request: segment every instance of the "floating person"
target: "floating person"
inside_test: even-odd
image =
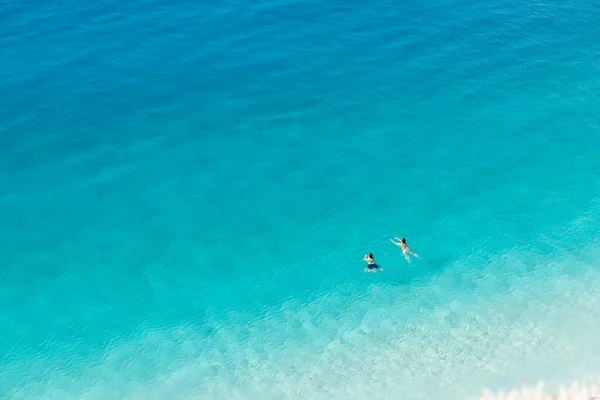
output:
[[[411,261],[409,255],[413,255],[414,256],[418,259],[420,259],[419,255],[414,252],[408,247],[406,243],[406,239],[404,238],[398,239],[400,238],[395,237],[395,239],[399,241],[398,242],[394,242],[391,238],[390,240],[393,244],[399,246],[402,250],[402,252],[407,262],[410,263]]]
[[[364,271],[366,272],[370,272],[375,273],[377,269],[378,269],[382,271],[384,270],[379,265],[375,263],[373,253],[369,253],[369,254],[364,256],[363,260],[367,262],[368,266],[366,267]]]

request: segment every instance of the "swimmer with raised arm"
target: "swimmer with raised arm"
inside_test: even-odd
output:
[[[399,241],[398,242],[394,242],[394,240],[390,239],[391,242],[395,245],[399,246],[402,250],[402,252],[407,262],[410,263],[411,261],[409,255],[413,255],[414,256],[418,259],[420,259],[419,255],[414,252],[408,247],[406,243],[406,239],[404,238],[398,239],[400,238],[395,237],[395,239]]]
[[[364,256],[363,260],[367,262],[368,266],[366,267],[364,271],[366,272],[370,272],[375,273],[377,269],[383,271],[383,268],[379,267],[379,265],[374,262],[374,258],[373,253],[369,253],[369,254]]]

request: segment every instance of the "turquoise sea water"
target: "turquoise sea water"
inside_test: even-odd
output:
[[[129,1],[7,1],[0,6],[0,399],[389,399],[472,398],[485,386],[495,389],[514,386],[520,378],[558,383],[600,374],[600,158],[600,9],[596,1],[540,2],[435,0],[431,2],[248,1],[204,2]],[[387,238],[401,235],[424,258],[409,265]],[[365,275],[362,256],[371,250],[385,271]]]

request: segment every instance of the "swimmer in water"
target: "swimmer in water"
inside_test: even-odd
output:
[[[366,267],[364,271],[366,272],[370,272],[375,273],[377,269],[383,271],[383,268],[381,268],[374,262],[374,258],[373,253],[369,253],[369,254],[364,256],[363,260],[367,262],[368,266]]]
[[[413,255],[414,256],[418,259],[420,259],[419,255],[414,252],[408,247],[406,243],[406,239],[404,238],[398,239],[400,238],[395,237],[395,239],[399,241],[398,242],[394,242],[394,240],[390,239],[391,242],[395,245],[399,246],[402,250],[402,252],[407,262],[410,263],[411,261],[409,255]]]

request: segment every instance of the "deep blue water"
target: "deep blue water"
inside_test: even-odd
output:
[[[511,387],[521,378],[562,383],[600,374],[600,240],[600,158],[600,9],[597,2],[435,1],[431,2],[247,1],[173,3],[164,1],[7,1],[0,3],[0,397],[11,399],[390,399],[471,398],[483,387]],[[424,259],[408,264],[387,238],[402,235]],[[362,256],[372,251],[384,272],[364,274]]]

